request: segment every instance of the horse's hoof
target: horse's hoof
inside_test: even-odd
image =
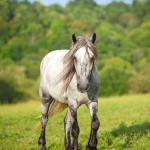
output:
[[[86,150],[97,150],[97,147],[93,147],[88,145],[86,146]]]
[[[71,146],[68,146],[63,149],[67,150],[73,150]]]
[[[40,136],[38,141],[39,149],[42,150],[46,150],[45,143],[46,145],[45,139],[46,138],[44,138],[41,136]]]
[[[46,150],[46,149],[45,145],[39,144],[39,150]]]

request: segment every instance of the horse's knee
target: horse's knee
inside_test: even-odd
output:
[[[72,136],[76,138],[77,138],[80,132],[80,129],[77,122],[74,122],[72,126]]]
[[[69,132],[71,128],[71,121],[69,117],[68,112],[67,113],[64,119],[64,126],[65,130]]]
[[[43,127],[45,127],[47,123],[48,119],[48,114],[42,114],[41,121],[42,128]]]
[[[99,119],[98,119],[97,115],[94,115],[92,120],[92,124],[91,125],[92,129],[97,131],[100,125]]]
[[[74,120],[77,119],[77,113],[74,107],[72,106],[69,107],[69,108],[71,116]]]

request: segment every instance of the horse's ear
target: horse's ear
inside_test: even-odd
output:
[[[91,38],[92,43],[94,44],[96,40],[96,33],[94,32]]]
[[[72,40],[74,44],[78,41],[77,40],[75,33],[73,34],[72,35]]]

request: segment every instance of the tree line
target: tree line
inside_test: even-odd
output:
[[[48,6],[44,6],[37,1],[31,4],[28,0],[4,0],[0,2],[0,102],[6,102],[10,103],[19,100],[32,99],[30,98],[36,99],[38,95],[39,67],[42,57],[47,53],[53,50],[60,49],[69,49],[71,42],[71,34],[76,32],[76,35],[92,34],[93,32],[97,32],[97,39],[96,43],[99,54],[99,58],[97,64],[101,81],[100,96],[104,96],[119,95],[131,93],[146,93],[150,92],[150,41],[149,43],[150,35],[150,0],[144,0],[142,1],[134,0],[131,5],[115,1],[105,6],[99,5],[93,0],[77,0],[69,1],[65,7],[55,4]]]

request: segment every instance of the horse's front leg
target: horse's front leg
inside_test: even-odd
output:
[[[90,108],[91,120],[91,130],[90,137],[88,143],[87,147],[86,145],[86,150],[97,150],[97,142],[98,144],[97,136],[97,132],[100,124],[99,121],[97,114],[98,110],[98,103],[96,102],[90,102],[92,103],[88,104],[89,110]]]
[[[72,131],[71,131],[73,139],[72,148],[72,150],[78,150],[78,138],[80,130],[79,127],[77,119],[77,111],[72,107],[69,108],[70,110],[72,121]]]
[[[75,108],[73,106],[69,106],[68,111],[65,118],[65,149],[68,150],[78,150],[78,142],[79,128],[77,120],[77,112]],[[72,146],[71,143],[70,132],[73,138]]]

